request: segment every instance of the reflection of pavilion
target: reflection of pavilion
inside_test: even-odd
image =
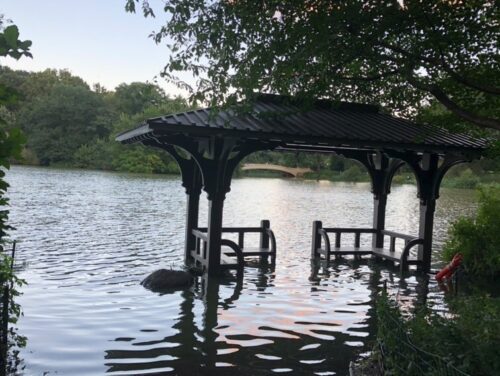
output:
[[[133,349],[129,350],[106,350],[105,362],[108,367],[107,373],[130,374],[160,374],[167,373],[172,371],[180,375],[189,375],[202,374],[203,370],[215,367],[217,352],[217,334],[214,330],[218,324],[217,316],[218,308],[229,309],[232,303],[238,299],[242,288],[242,281],[240,277],[234,280],[218,280],[205,276],[199,279],[193,289],[183,291],[178,322],[172,328],[176,333],[170,336],[140,343],[132,343]],[[198,296],[203,301],[204,309],[201,328],[196,325],[194,305]],[[227,285],[234,290],[229,298],[220,298],[219,293],[220,287]],[[120,337],[114,340],[120,342]]]
[[[287,327],[278,327],[272,317],[268,316],[268,325],[262,325],[262,320],[270,308],[251,307],[244,301],[239,305],[243,297],[242,291],[245,287],[241,279],[220,280],[205,276],[199,279],[192,289],[183,291],[178,321],[171,328],[175,333],[167,337],[155,338],[138,342],[130,341],[130,346],[123,350],[106,350],[105,359],[108,373],[141,375],[146,374],[205,375],[252,375],[267,374],[274,368],[293,370],[292,374],[311,374],[311,369],[318,372],[347,369],[349,362],[354,357],[352,346],[368,350],[366,343],[373,338],[375,316],[372,299],[383,284],[382,279],[398,278],[397,270],[384,268],[384,276],[376,266],[369,277],[367,288],[371,297],[367,313],[355,319],[353,313],[343,313],[351,316],[346,328],[335,323],[340,318],[333,316],[316,316],[304,317],[304,322],[298,322],[296,316],[292,317]],[[325,291],[321,292],[321,284],[335,278],[335,270],[341,263],[327,269],[324,263],[313,263],[309,287],[311,296],[318,292],[328,296]],[[273,269],[266,271],[260,268],[252,281],[251,289],[264,293],[273,293],[274,280]],[[362,265],[366,260],[349,260],[351,268],[356,269],[357,265]],[[246,321],[253,324],[247,327],[244,322],[238,323],[233,320]],[[287,320],[276,311],[277,318]],[[118,348],[119,337],[113,342]],[[254,326],[254,320],[260,322],[259,326]],[[408,297],[408,302],[413,302],[414,297]],[[360,335],[358,340],[354,335],[357,331]],[[418,292],[417,300],[424,296]],[[256,328],[258,333],[247,329]],[[245,289],[244,295],[251,293]],[[249,343],[258,340],[253,346]],[[253,313],[260,316],[254,318]],[[274,297],[269,297],[269,303]],[[401,278],[400,284],[405,283]]]

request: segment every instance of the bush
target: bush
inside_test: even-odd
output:
[[[356,165],[353,165],[350,167],[341,174],[341,179],[344,181],[356,182],[365,180],[366,178],[366,173],[364,173],[361,169],[361,168]]]
[[[398,174],[394,176],[392,180],[392,184],[415,184],[415,180],[414,176],[410,173],[406,173],[404,174]]]
[[[498,276],[500,272],[500,186],[489,186],[479,189],[479,206],[477,214],[475,218],[461,218],[451,226],[449,231],[450,237],[444,248],[444,258],[450,261],[457,252],[463,254],[463,262],[466,269],[470,274],[484,278],[492,279]]]
[[[455,298],[450,301],[450,314],[445,315],[426,309],[419,310],[412,318],[405,319],[395,304],[387,298],[385,293],[377,299],[377,315],[378,331],[377,338],[380,349],[377,353],[383,364],[386,375],[450,375],[466,373],[472,375],[500,375],[500,302],[499,298],[481,297],[467,297]]]
[[[480,183],[480,179],[469,167],[460,173],[457,177],[447,179],[445,178],[443,182],[443,186],[453,188],[475,189]]]
[[[73,162],[76,167],[104,170],[108,170],[112,169],[112,159],[113,145],[108,141],[100,139],[94,142],[80,146],[73,155]]]

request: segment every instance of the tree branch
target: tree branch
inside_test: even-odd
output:
[[[441,66],[444,71],[449,74],[451,78],[460,83],[471,88],[490,94],[495,95],[500,95],[500,88],[492,86],[481,84],[459,74],[454,70],[446,63],[444,59],[443,53],[441,50],[440,53],[441,59],[427,57],[409,52],[402,48],[397,46],[394,46],[382,41],[381,46],[389,49],[402,55],[431,64]]]
[[[498,119],[490,118],[475,114],[463,108],[454,101],[436,85],[427,85],[420,82],[410,75],[407,75],[408,82],[417,89],[429,92],[431,94],[450,111],[459,117],[473,124],[482,128],[486,128],[500,130],[500,122]]]
[[[461,83],[466,86],[489,94],[496,95],[500,95],[500,88],[495,87],[478,83],[458,74],[450,67],[443,61],[442,66],[445,72],[449,74],[454,80]]]
[[[336,76],[336,79],[348,81],[360,81],[369,82],[376,81],[380,79],[396,75],[400,73],[400,71],[398,70],[392,70],[390,71],[370,76],[353,76],[349,77],[341,76]]]

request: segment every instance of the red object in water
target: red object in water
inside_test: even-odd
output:
[[[437,281],[441,281],[445,278],[449,278],[460,265],[462,262],[463,256],[459,253],[457,253],[453,258],[451,262],[436,274],[435,278]]]

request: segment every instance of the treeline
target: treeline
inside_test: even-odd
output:
[[[178,168],[174,160],[167,154],[161,151],[139,145],[121,145],[114,140],[116,135],[141,123],[144,119],[189,109],[188,103],[181,97],[171,98],[156,84],[136,82],[129,84],[121,84],[113,91],[109,91],[98,84],[91,87],[82,79],[65,70],[46,70],[42,72],[30,72],[14,70],[7,67],[0,67],[0,83],[15,89],[18,96],[17,101],[0,108],[2,118],[7,119],[7,126],[21,128],[28,139],[21,163],[46,166],[59,166],[147,173],[178,173]],[[365,172],[354,162],[341,157],[304,153],[259,152],[250,156],[247,160],[256,163],[273,163],[289,166],[309,167],[315,171],[325,171],[323,175],[329,171],[344,172],[354,180],[364,180]]]
[[[170,98],[157,84],[137,82],[119,85],[114,91],[109,91],[98,84],[91,87],[82,79],[65,70],[46,70],[42,72],[19,71],[0,66],[0,83],[15,90],[15,99],[0,106],[0,117],[5,120],[2,127],[21,128],[28,139],[23,154],[23,160],[18,162],[34,165],[73,167],[143,173],[179,173],[177,164],[166,152],[139,145],[122,145],[114,140],[116,135],[141,123],[144,119],[188,110],[190,105],[181,97]],[[306,153],[258,152],[249,156],[246,161],[256,163],[270,163],[293,167],[308,167],[315,171],[307,176],[311,178],[350,181],[365,181],[369,179],[365,169],[356,162],[336,155]],[[465,167],[458,168],[452,173],[459,177],[463,174],[466,185],[470,185],[489,172],[500,170],[500,161],[496,160],[484,160]],[[402,168],[398,182],[404,182],[411,178],[411,172]]]
[[[0,67],[0,83],[15,90],[17,100],[3,105],[0,109],[0,116],[6,120],[3,126],[9,128],[18,127],[25,133],[27,142],[21,163],[46,166],[63,166],[147,173],[178,173],[176,162],[162,151],[137,145],[122,145],[114,141],[115,136],[122,131],[132,128],[147,118],[185,110],[189,107],[185,100],[179,97],[173,98],[167,96],[161,88],[154,84],[137,82],[119,85],[115,91],[109,91],[99,85],[91,87],[80,78],[67,71],[47,70],[40,72],[17,71],[4,67]]]

